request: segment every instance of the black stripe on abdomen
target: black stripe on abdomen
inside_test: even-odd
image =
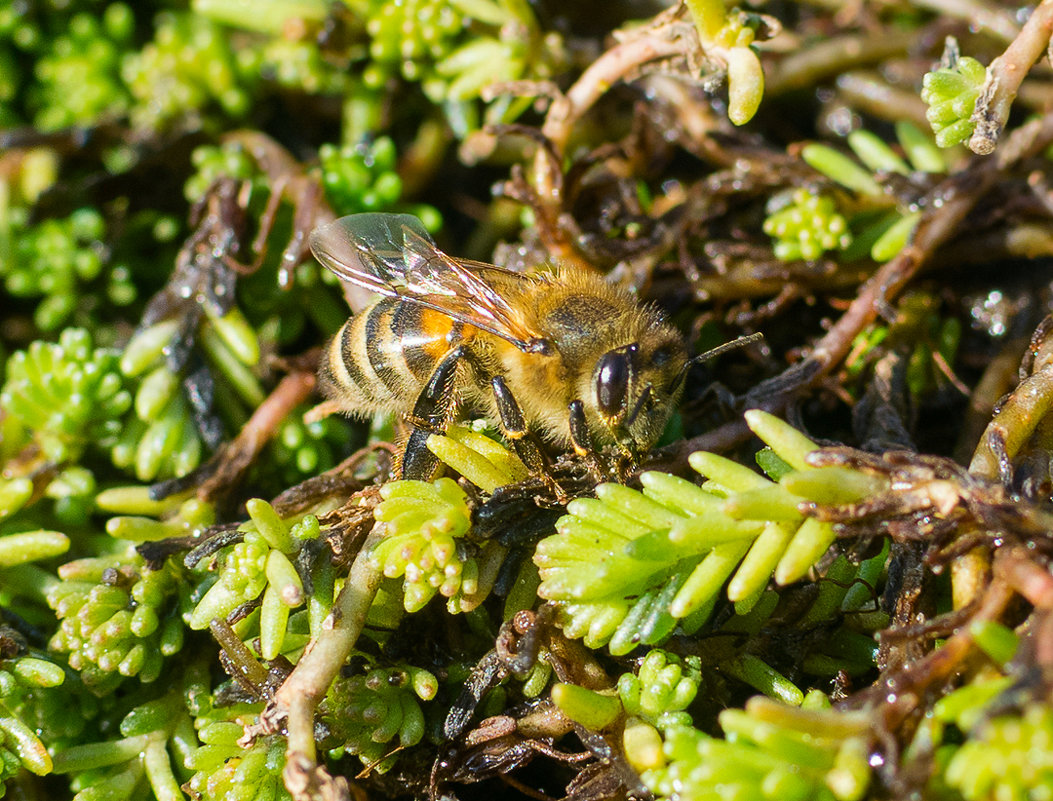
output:
[[[356,318],[352,318],[345,325],[340,333],[341,342],[340,349],[348,380],[363,397],[368,397],[370,393],[371,383],[358,362],[362,355],[355,348],[355,326],[361,324]]]
[[[424,308],[414,304],[400,303],[394,311],[391,324],[396,341],[401,343],[401,352],[407,371],[422,386],[434,371],[437,361],[433,349],[429,349],[428,345],[431,340],[426,335],[424,323]]]
[[[397,312],[401,304],[395,299],[384,299],[365,312],[364,329],[366,353],[370,366],[384,388],[392,398],[400,398],[413,391],[413,387],[407,385],[396,361],[402,358],[401,344],[396,335],[394,323]]]

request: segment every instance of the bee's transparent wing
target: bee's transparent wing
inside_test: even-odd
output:
[[[368,213],[346,216],[312,230],[309,241],[310,247],[318,261],[342,279],[367,288],[382,295],[396,297],[408,292],[421,291],[407,285],[408,266],[405,260],[403,244],[407,230],[428,240],[428,234],[417,219],[410,215]]]
[[[532,277],[477,262],[461,262],[440,251],[416,216],[400,214],[366,213],[347,216],[315,229],[310,236],[310,246],[318,261],[341,278],[381,294],[436,310],[454,319],[506,339],[525,351],[545,351],[548,345],[544,338],[524,325],[516,311],[502,295],[502,290],[521,292],[523,282],[536,283]]]

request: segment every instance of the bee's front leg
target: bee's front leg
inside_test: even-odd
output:
[[[583,404],[580,399],[571,402],[568,407],[569,415],[569,430],[572,446],[577,455],[585,459],[589,469],[598,481],[606,480],[611,473],[611,469],[594,447],[589,432]]]
[[[464,349],[459,346],[452,349],[441,359],[416,400],[412,413],[405,418],[412,428],[403,453],[401,479],[431,480],[439,466],[438,460],[427,447],[427,439],[432,433],[445,433],[453,406],[454,398],[454,380],[457,366],[464,355]]]
[[[567,499],[565,493],[553,477],[550,463],[537,439],[527,426],[521,409],[519,405],[504,379],[500,376],[495,376],[490,380],[500,418],[502,432],[511,443],[517,455],[534,475],[538,476],[550,485],[560,503],[565,503]]]

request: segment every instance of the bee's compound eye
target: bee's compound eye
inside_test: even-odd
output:
[[[626,349],[608,351],[599,361],[596,378],[597,403],[599,410],[604,416],[615,416],[625,403],[631,369],[630,352]]]

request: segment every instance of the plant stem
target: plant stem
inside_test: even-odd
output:
[[[983,155],[993,152],[1009,115],[1010,108],[1020,86],[1032,66],[1045,52],[1053,32],[1053,0],[1043,0],[1004,52],[989,65],[985,84],[977,101],[971,120],[976,126],[968,145],[973,152]]]
[[[777,63],[766,77],[766,91],[772,96],[785,91],[811,86],[826,78],[836,76],[851,68],[877,63],[895,55],[907,52],[908,48],[916,44],[916,33],[890,33],[886,31],[881,37],[854,35],[840,36],[802,49]]]
[[[335,602],[333,609],[311,646],[279,689],[265,715],[273,721],[287,714],[288,745],[287,753],[291,759],[295,755],[315,760],[314,712],[351,652],[364,625],[367,613],[382,579],[382,574],[372,565],[371,552],[386,534],[386,526],[377,523],[364,543],[351,566],[346,582]]]
[[[968,22],[972,29],[984,31],[1007,42],[1012,41],[1019,33],[1019,27],[1008,10],[992,8],[991,4],[975,0],[916,0],[915,5],[950,17],[954,17]]]

